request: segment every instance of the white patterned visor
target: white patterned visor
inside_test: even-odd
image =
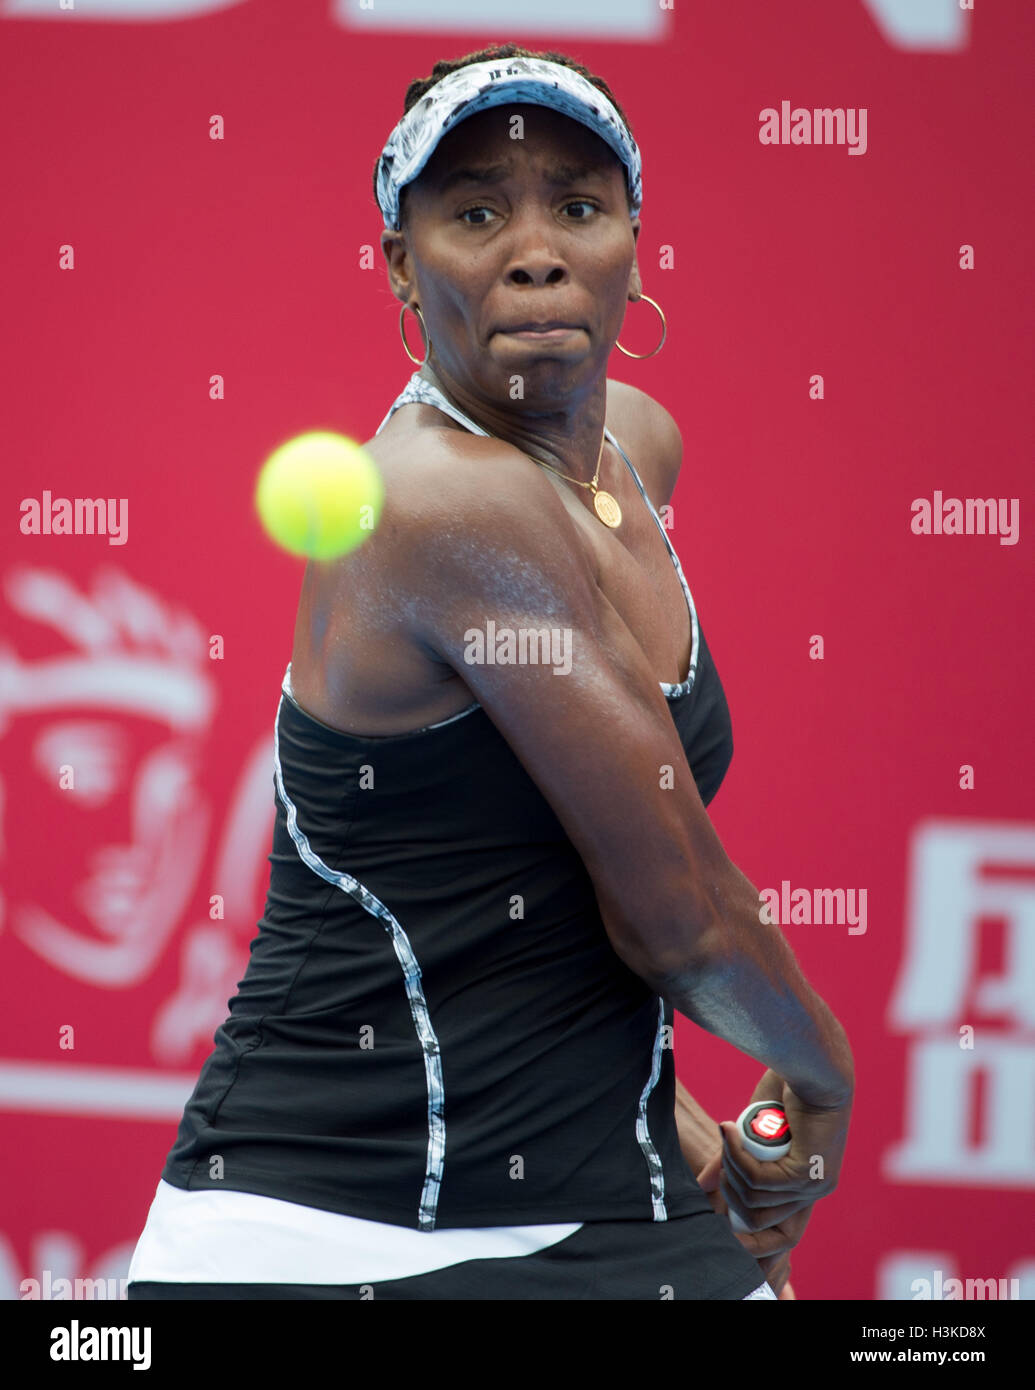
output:
[[[589,128],[607,143],[625,166],[631,205],[630,217],[638,216],[642,202],[642,174],[639,150],[620,114],[601,90],[575,70],[548,60],[517,57],[469,64],[437,82],[398,122],[384,148],[377,168],[377,198],[387,229],[400,229],[400,189],[418,177],[444,135],[473,114],[501,104],[534,104],[549,107]]]

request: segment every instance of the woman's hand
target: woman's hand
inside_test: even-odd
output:
[[[720,1177],[724,1153],[721,1129],[677,1078],[675,1114],[680,1143],[685,1160],[717,1213],[727,1219],[727,1204],[720,1190]],[[794,1299],[795,1295],[788,1279],[790,1267],[789,1256],[772,1256],[759,1262],[761,1273],[781,1300]]]
[[[784,1081],[771,1070],[764,1073],[751,1100],[779,1100],[783,1102],[791,1134],[791,1150],[782,1160],[759,1162],[748,1153],[733,1121],[722,1121],[723,1149],[720,1161],[713,1157],[702,1172],[704,1177],[722,1199],[727,1210],[732,1206],[750,1229],[737,1237],[758,1262],[775,1292],[774,1278],[785,1280],[789,1271],[789,1253],[800,1240],[810,1217],[813,1202],[837,1188],[850,1118],[851,1102],[832,1110],[806,1106]]]

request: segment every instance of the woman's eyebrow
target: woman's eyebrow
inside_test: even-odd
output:
[[[509,165],[500,163],[491,166],[454,168],[443,175],[437,184],[437,192],[444,193],[457,184],[464,181],[493,183],[501,181],[510,171]]]
[[[478,168],[468,166],[449,170],[437,183],[437,192],[444,193],[457,184],[465,181],[481,183],[500,183],[511,171],[510,164],[498,163]],[[546,172],[547,181],[555,185],[567,185],[589,177],[607,177],[606,172],[601,165],[582,163],[578,164],[558,163],[550,166]]]
[[[547,178],[552,183],[560,185],[577,182],[584,179],[594,177],[607,178],[607,172],[601,164],[589,163],[570,164],[560,163],[551,166],[547,172]]]

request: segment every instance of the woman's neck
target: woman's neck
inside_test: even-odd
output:
[[[417,374],[440,390],[447,400],[493,437],[504,440],[539,462],[547,464],[569,477],[587,483],[593,480],[601,455],[606,412],[606,378],[601,378],[588,393],[581,393],[577,400],[567,400],[556,410],[531,412],[520,409],[520,404],[507,406],[485,401],[426,361]]]

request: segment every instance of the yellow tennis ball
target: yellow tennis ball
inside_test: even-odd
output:
[[[274,450],[261,468],[255,492],[255,505],[264,528],[273,541],[293,554],[317,560],[333,559],[357,548],[377,526],[384,494],[380,472],[370,455],[359,445],[341,434],[317,431],[300,435]]]

